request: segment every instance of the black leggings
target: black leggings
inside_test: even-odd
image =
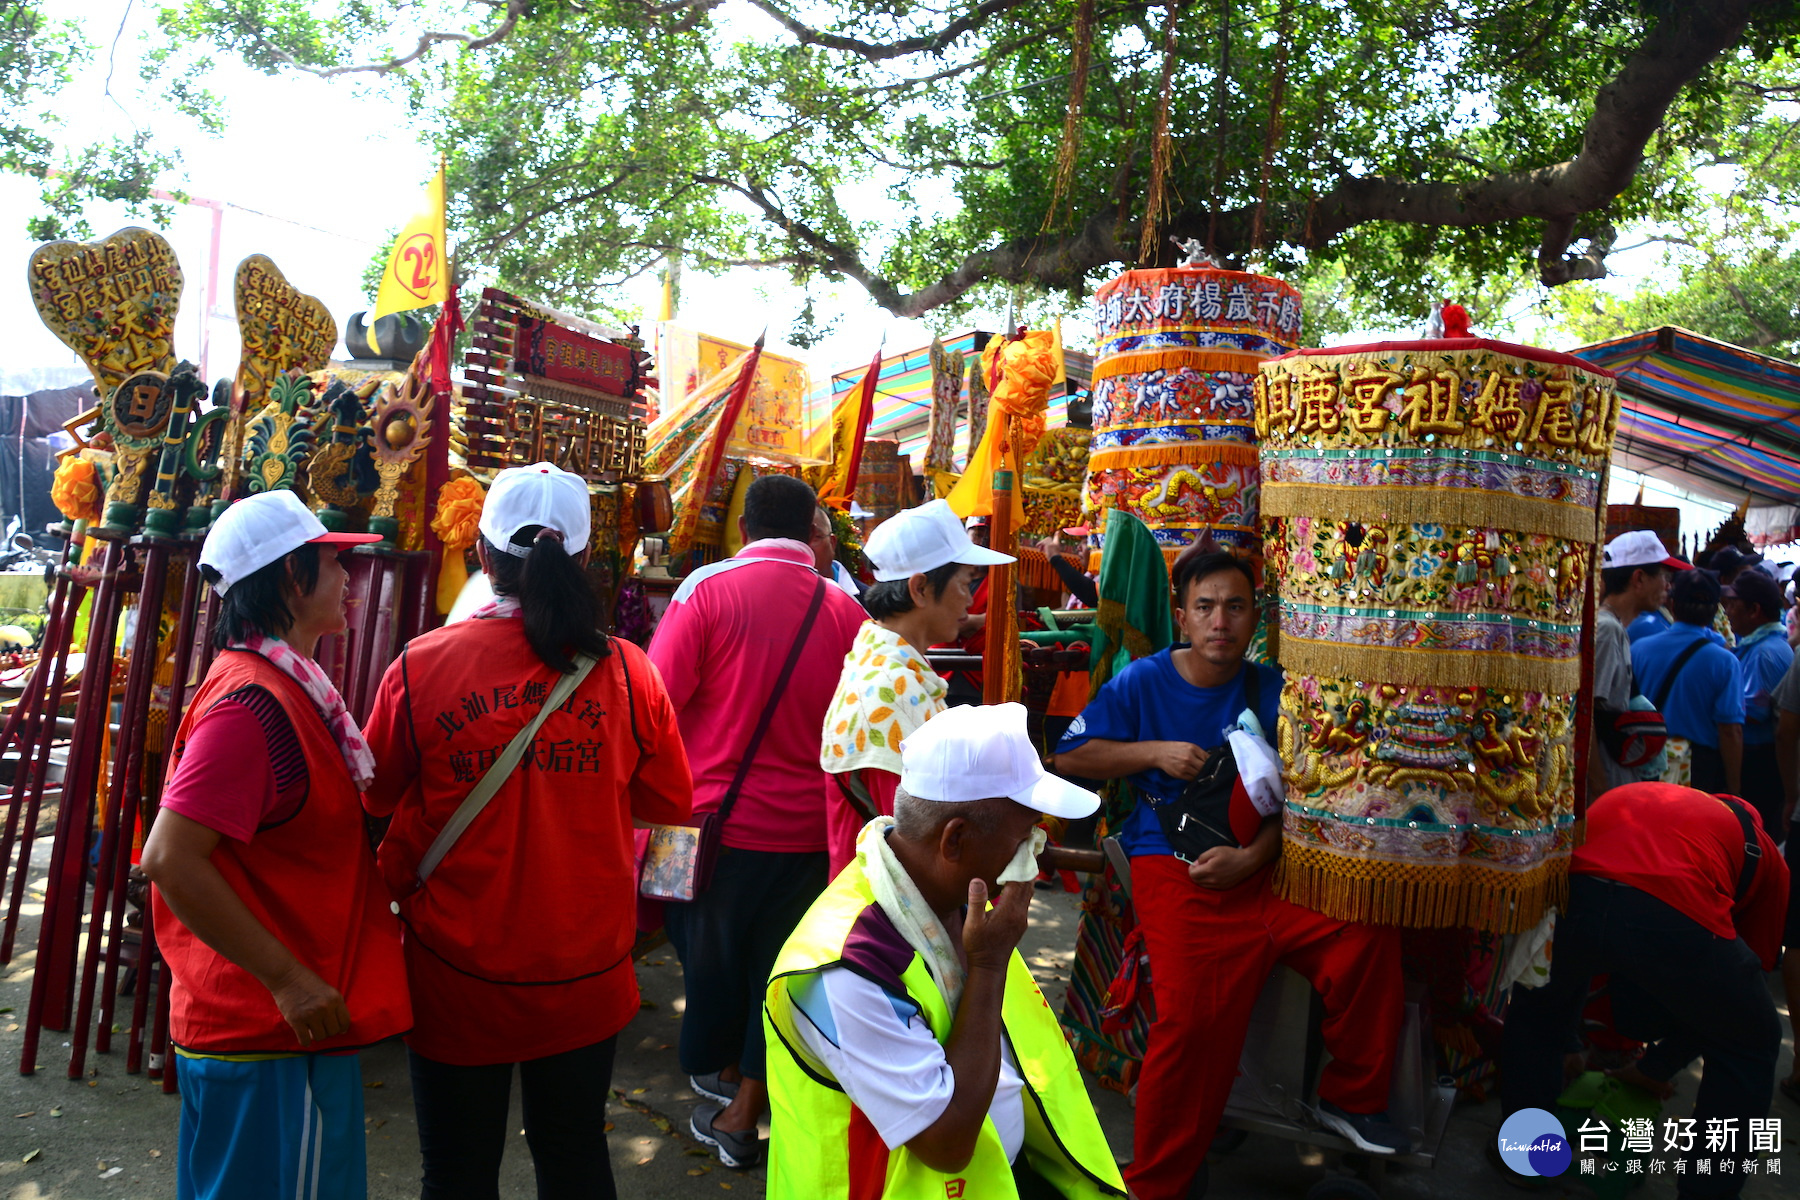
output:
[[[525,1137],[533,1156],[539,1200],[615,1200],[616,1194],[604,1132],[616,1038],[519,1064]],[[462,1067],[434,1061],[409,1050],[409,1061],[424,1169],[422,1200],[498,1200],[500,1167],[506,1144],[513,1063]]]

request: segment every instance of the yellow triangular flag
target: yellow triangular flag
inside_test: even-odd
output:
[[[1062,319],[1059,315],[1055,321],[1053,328],[1053,352],[1055,364],[1055,375],[1051,381],[1052,388],[1058,383],[1066,384],[1067,380],[1062,331]]]
[[[419,209],[398,234],[383,272],[375,308],[367,320],[368,337],[373,349],[375,323],[381,316],[445,302],[449,294],[449,275],[446,239],[445,197],[446,173],[441,160],[439,170],[427,186]]]
[[[675,316],[676,295],[675,295],[678,260],[671,256],[665,259],[658,321],[663,324],[674,320]]]

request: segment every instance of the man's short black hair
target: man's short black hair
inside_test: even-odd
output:
[[[1610,596],[1622,593],[1629,587],[1633,574],[1640,570],[1653,577],[1668,574],[1669,568],[1661,563],[1602,568],[1601,575],[1603,596]]]
[[[753,541],[769,538],[783,538],[810,543],[814,525],[814,514],[818,507],[818,500],[813,488],[799,478],[778,474],[757,477],[746,490],[743,512],[746,540]]]
[[[1254,597],[1255,581],[1249,564],[1228,551],[1220,549],[1197,551],[1190,549],[1177,558],[1170,575],[1177,607],[1185,605],[1189,586],[1225,570],[1234,570],[1243,575]]]
[[[1669,608],[1676,622],[1702,626],[1713,625],[1720,604],[1721,588],[1717,578],[1709,571],[1698,569],[1679,573],[1671,589]]]

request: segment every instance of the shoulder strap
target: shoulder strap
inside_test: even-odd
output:
[[[1260,711],[1260,671],[1256,664],[1247,661],[1243,664],[1246,674],[1245,686],[1247,705],[1251,712],[1255,714],[1258,722],[1262,721],[1262,715]]]
[[[773,719],[776,709],[792,675],[824,601],[827,584],[823,577],[817,577],[813,595],[782,669],[770,693],[758,722],[743,753],[737,770],[717,811],[720,827],[726,822]]]
[[[418,882],[423,884],[477,816],[483,811],[501,785],[515,770],[525,751],[551,712],[563,705],[600,660],[587,655],[579,655],[574,672],[560,676],[535,716],[516,735],[469,793],[424,854],[417,869]]]
[[[1741,828],[1744,845],[1744,854],[1734,892],[1733,903],[1741,902],[1752,884],[1762,856],[1754,825],[1745,802],[1735,797],[1715,795],[1736,816]]]
[[[1672,664],[1668,673],[1660,684],[1653,704],[1659,713],[1664,709],[1673,686],[1681,668],[1708,642],[1703,634],[1679,654]]]
[[[628,711],[633,739],[641,759],[646,756],[647,751],[641,735],[636,717],[635,698],[632,676],[626,654],[621,650],[614,650],[620,661],[625,685]]]

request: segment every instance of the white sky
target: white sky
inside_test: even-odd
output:
[[[183,162],[160,186],[227,203],[221,227],[217,303],[209,328],[208,377],[217,378],[235,366],[237,345],[230,283],[238,260],[257,251],[269,255],[295,285],[323,300],[338,323],[371,305],[360,284],[368,260],[412,213],[436,160],[414,137],[405,107],[375,90],[298,74],[272,79],[220,54],[207,84],[228,99],[228,129],[216,139],[138,91],[138,69],[154,6],[130,0],[50,0],[51,16],[77,20],[96,49],[92,61],[56,100],[70,146],[153,126],[161,144],[179,146]],[[804,297],[778,272],[743,269],[712,279],[689,267],[683,271],[680,321],[723,337],[748,343],[768,324],[771,348],[777,348]],[[841,311],[837,333],[812,351],[786,351],[809,361],[816,385],[834,370],[865,362],[884,333],[890,350],[908,349],[931,339],[922,321],[898,321],[876,307],[859,287],[850,285],[819,294],[814,309],[821,319]],[[178,353],[198,362],[213,213],[187,206],[165,233],[182,262],[187,284],[178,321]],[[0,330],[6,330],[8,369],[78,365],[73,355],[42,326],[24,287],[0,288]],[[0,175],[0,258],[12,260],[18,281],[35,243],[24,234],[25,222],[38,212],[35,180]],[[626,286],[623,300],[655,318],[661,283],[654,272]],[[96,238],[132,223],[121,204],[93,204],[86,211]],[[1072,346],[1081,344],[1080,312],[1064,330]],[[974,323],[997,329],[1005,315],[995,312]],[[114,101],[104,89],[110,66]]]

